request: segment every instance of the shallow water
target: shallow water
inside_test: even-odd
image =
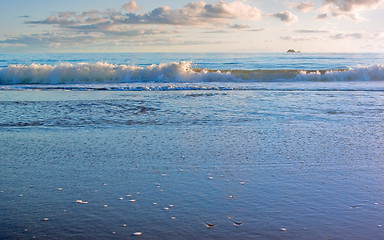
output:
[[[169,91],[165,92],[61,91],[3,91],[0,95],[0,203],[0,239],[114,239],[139,238],[132,233],[141,232],[142,239],[384,239],[383,147],[384,91],[308,91],[302,90],[292,91],[274,90],[270,91]],[[243,224],[237,227],[228,217]],[[214,224],[214,228],[207,228],[206,223]],[[79,199],[88,204],[75,203]]]

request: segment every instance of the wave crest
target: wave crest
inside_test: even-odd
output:
[[[286,70],[282,69],[272,70],[217,70],[193,68],[193,64],[190,62],[183,62],[164,63],[144,67],[124,65],[118,65],[99,62],[95,63],[82,63],[76,64],[64,63],[57,65],[42,65],[38,64],[24,65],[12,65],[0,69],[0,85],[31,84],[72,84],[117,83],[152,82],[162,83],[177,82],[191,83],[206,82],[240,82],[301,81],[384,81],[384,65],[374,65],[366,67],[359,67],[348,69],[326,70]]]
[[[11,65],[0,70],[0,84],[61,84],[84,83],[116,83],[139,82],[162,82],[188,80],[192,78],[196,75],[190,68],[191,62],[185,62],[153,65],[143,68],[143,67],[123,65],[118,65],[99,62],[95,63],[81,63],[77,64],[63,63],[55,66],[34,64],[28,65]]]

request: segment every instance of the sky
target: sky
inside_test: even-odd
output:
[[[102,0],[13,0],[1,2],[0,15],[0,53],[30,53],[69,52],[284,52],[291,48],[304,52],[384,52],[384,0],[306,0],[302,1],[268,0],[207,0],[203,1],[173,0]]]

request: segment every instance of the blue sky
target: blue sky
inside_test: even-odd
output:
[[[13,0],[2,4],[0,12],[0,53],[37,52],[281,52],[291,48],[305,52],[384,52],[384,0],[320,0],[286,1],[276,0],[194,1],[180,0],[176,1],[164,0],[110,0],[106,1],[80,0]]]

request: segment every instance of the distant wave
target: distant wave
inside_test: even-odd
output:
[[[9,85],[32,84],[47,85],[70,84],[122,83],[187,83],[226,82],[296,82],[317,81],[321,82],[344,81],[384,81],[384,65],[377,65],[357,67],[348,69],[324,70],[285,70],[281,69],[273,70],[218,70],[194,68],[192,62],[181,62],[165,63],[145,67],[122,65],[109,64],[100,62],[96,63],[80,63],[76,64],[64,63],[57,65],[36,64],[26,65],[10,65],[0,69],[0,85]]]

